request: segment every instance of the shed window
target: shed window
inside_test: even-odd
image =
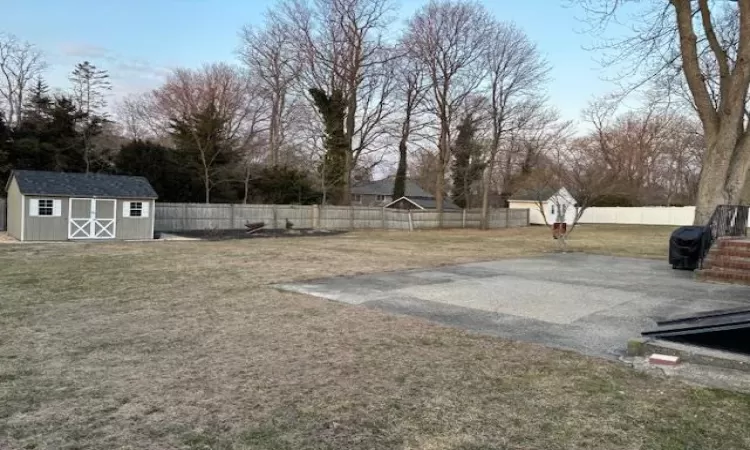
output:
[[[143,203],[141,202],[130,202],[129,215],[131,217],[142,217],[143,213]]]
[[[149,217],[149,206],[150,202],[144,201],[124,201],[122,209],[123,217],[144,218]]]
[[[61,200],[49,199],[31,199],[29,215],[33,217],[39,216],[48,217],[57,217],[61,216]]]
[[[53,216],[53,210],[54,201],[50,199],[39,199],[38,202],[38,216]]]

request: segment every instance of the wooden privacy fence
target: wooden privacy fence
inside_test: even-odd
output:
[[[5,198],[0,198],[0,231],[6,231],[7,223],[6,219],[7,217],[7,203]]]
[[[215,229],[243,229],[247,222],[264,222],[268,228],[284,228],[287,220],[293,223],[294,228],[341,230],[358,229],[381,229],[408,230],[438,228],[438,212],[433,210],[394,210],[375,207],[351,207],[308,205],[272,205],[157,203],[155,210],[155,231],[181,231]],[[529,211],[525,209],[494,209],[490,211],[489,228],[502,228],[528,226],[529,222]],[[481,212],[474,210],[444,211],[443,216],[443,228],[480,228]]]

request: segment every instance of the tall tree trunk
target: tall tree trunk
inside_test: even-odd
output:
[[[244,188],[243,204],[247,204],[249,195],[250,174],[250,170],[246,167],[245,171]]]
[[[205,202],[206,204],[210,203],[210,187],[209,168],[206,166],[204,166],[204,178],[205,198]]]
[[[486,167],[483,179],[482,201],[481,210],[481,225],[482,229],[487,230],[489,227],[489,198],[490,186],[494,169],[495,156],[491,155]]]
[[[717,108],[711,98],[702,69],[698,46],[698,38],[693,27],[696,23],[694,5],[691,0],[671,0],[676,16],[683,72],[692,96],[693,102],[703,125],[707,146],[697,197],[694,223],[700,225],[706,224],[717,205],[738,203],[750,163],[750,150],[744,121],[747,95],[750,78],[750,5],[747,0],[738,2],[739,16],[739,41],[734,59],[735,66],[731,67],[732,60],[722,46],[712,22],[709,0],[699,0],[698,5],[704,35],[718,65],[720,100]]]
[[[750,173],[749,171],[746,175],[745,184],[743,188],[743,191],[740,197],[740,202],[738,203],[746,205],[750,204]]]
[[[346,125],[346,143],[347,145],[345,159],[345,171],[343,183],[343,188],[341,205],[351,205],[351,174],[354,169],[353,146],[353,142],[356,124],[355,117],[357,108],[356,87],[356,81],[350,83],[356,88],[350,89],[353,91],[348,95]]]
[[[278,135],[279,127],[279,119],[278,121],[279,109],[278,100],[274,97],[272,104],[269,143],[269,148],[271,155],[271,165],[276,167],[279,163]]]
[[[462,194],[464,205],[464,209],[471,209],[471,200],[470,202],[471,197],[469,177],[469,173],[471,169],[471,160],[467,161],[467,166],[464,171],[462,179],[463,183],[462,190]]]
[[[90,171],[90,156],[88,144],[86,139],[84,137],[84,155],[85,173],[89,173]]]
[[[343,178],[342,191],[340,195],[341,200],[341,204],[347,206],[351,204],[350,198],[351,186],[351,175],[353,170],[353,166],[352,162],[353,160],[351,151],[347,151],[351,147],[348,147],[345,155],[345,173],[343,174]]]
[[[438,218],[438,228],[443,228],[443,201],[444,197],[443,193],[444,189],[444,180],[443,171],[439,170],[437,174],[436,185],[436,198]]]
[[[701,174],[696,202],[695,225],[706,225],[717,205],[726,204],[736,204],[740,203],[743,187],[747,178],[748,166],[750,159],[747,154],[749,150],[746,136],[738,140],[735,126],[732,130],[726,131],[720,126],[717,135],[706,134],[708,147],[703,162],[703,170]]]
[[[448,131],[447,129],[447,119],[441,121],[441,125],[439,151],[439,159],[438,157],[439,167],[437,172],[436,187],[436,199],[438,218],[438,228],[442,228],[443,226],[444,197],[445,173],[450,155],[450,145]]]
[[[402,135],[399,145],[399,160],[396,174],[394,184],[393,201],[405,196],[405,186],[407,171],[407,142],[408,136]]]

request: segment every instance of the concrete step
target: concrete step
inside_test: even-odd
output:
[[[735,269],[749,271],[750,273],[750,255],[746,256],[742,256],[726,255],[721,252],[709,253],[708,257],[705,260],[703,266],[706,269]]]
[[[750,286],[750,271],[737,269],[710,268],[706,269],[704,268],[695,272],[697,280],[711,282],[737,284],[746,285]]]

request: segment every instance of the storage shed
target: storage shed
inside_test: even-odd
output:
[[[91,174],[17,170],[12,173],[7,185],[7,231],[9,235],[23,241],[106,240],[129,240],[152,239],[154,234],[154,205],[157,194],[144,177],[97,174]]]

